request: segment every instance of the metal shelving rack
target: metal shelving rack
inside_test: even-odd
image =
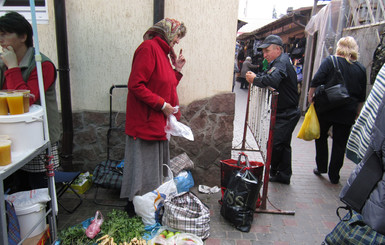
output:
[[[4,192],[4,188],[3,181],[9,176],[15,172],[26,164],[39,154],[48,149],[50,142],[46,141],[42,146],[34,150],[27,152],[24,158],[18,159],[14,162],[4,167],[0,171],[0,220],[1,224],[0,229],[0,236],[2,243],[0,244],[8,244],[8,234],[7,229],[6,214]],[[54,218],[58,210],[54,208],[57,207],[56,203],[54,205],[53,202],[56,202],[56,199],[51,197],[51,207],[46,213],[45,217],[49,216],[49,226],[50,230],[53,240],[56,240],[57,227],[56,226],[56,218]],[[36,228],[44,220],[39,220],[36,224],[32,229],[27,236],[33,232],[34,228]],[[54,188],[49,184],[49,190],[52,190]]]
[[[8,244],[8,236],[6,219],[6,215],[4,195],[4,187],[3,180],[22,167],[45,150],[49,156],[51,153],[51,146],[49,138],[47,117],[46,110],[45,95],[41,63],[41,56],[40,54],[36,20],[35,5],[35,0],[29,0],[31,11],[34,44],[35,50],[35,57],[39,83],[39,90],[41,105],[44,111],[43,119],[44,137],[44,144],[40,147],[29,152],[24,152],[24,156],[19,159],[13,159],[13,162],[5,167],[0,169],[0,225],[1,223],[0,232],[0,239],[4,245]],[[34,227],[30,230],[27,236],[32,233],[35,228],[48,216],[48,220],[52,244],[55,244],[57,237],[57,229],[56,218],[58,210],[54,177],[52,173],[49,173],[48,182],[48,186],[49,194],[51,199],[50,203],[51,205],[50,209],[46,212],[46,216],[37,222]],[[19,244],[20,244],[24,241],[22,240]]]

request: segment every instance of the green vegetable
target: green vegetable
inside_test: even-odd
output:
[[[142,237],[145,231],[144,229],[144,225],[140,217],[136,216],[132,218],[128,217],[127,212],[120,210],[116,210],[114,209],[105,216],[105,219],[101,227],[101,232],[93,239],[88,238],[85,233],[85,229],[83,228],[81,224],[68,228],[59,232],[58,236],[61,241],[61,245],[86,245],[97,244],[96,240],[104,235],[108,235],[113,238],[114,242],[119,243],[117,244],[131,241],[133,238],[137,237],[138,239]]]
[[[144,229],[144,225],[140,217],[137,216],[130,218],[125,211],[119,210],[113,210],[107,214],[107,219],[103,223],[101,227],[101,233],[113,237],[115,242],[119,244],[119,243],[128,242],[135,237],[140,238],[142,237],[145,231]]]
[[[74,226],[61,231],[58,235],[58,236],[61,241],[60,245],[81,245],[94,244],[93,240],[88,238],[85,233],[85,229],[83,228],[81,224]]]

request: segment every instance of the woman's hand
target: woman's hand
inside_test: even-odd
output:
[[[168,103],[166,103],[166,105],[164,109],[162,110],[163,112],[166,116],[167,117],[172,114],[173,114],[175,109]]]
[[[308,99],[307,97],[309,105],[313,102],[314,93],[316,88],[315,87],[311,87],[309,90],[308,95]]]
[[[186,61],[182,53],[182,49],[181,49],[178,57],[175,62],[174,67],[175,65],[175,70],[179,72],[181,72],[182,69],[186,62]]]
[[[3,48],[3,52],[1,55],[1,59],[2,59],[4,63],[7,67],[9,69],[13,68],[18,67],[18,63],[16,55],[12,46],[8,46],[7,48]]]

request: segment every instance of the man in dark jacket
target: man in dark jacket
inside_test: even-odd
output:
[[[246,80],[251,84],[261,87],[271,87],[275,89],[279,92],[278,99],[276,119],[273,135],[273,146],[271,163],[270,182],[279,182],[285,184],[290,184],[290,179],[292,174],[291,159],[292,157],[291,142],[292,133],[301,115],[300,111],[298,107],[299,99],[297,88],[297,76],[290,59],[288,55],[283,52],[283,43],[281,37],[274,35],[270,35],[263,41],[262,45],[258,47],[258,50],[262,50],[264,58],[269,62],[269,68],[265,73],[258,75],[252,72],[246,73]]]

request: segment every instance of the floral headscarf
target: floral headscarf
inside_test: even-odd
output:
[[[173,39],[179,34],[180,38],[184,37],[186,32],[186,29],[183,22],[180,22],[174,19],[166,18],[158,22],[147,30],[143,37],[144,40],[152,39],[155,35],[159,34],[161,36],[170,44]]]

